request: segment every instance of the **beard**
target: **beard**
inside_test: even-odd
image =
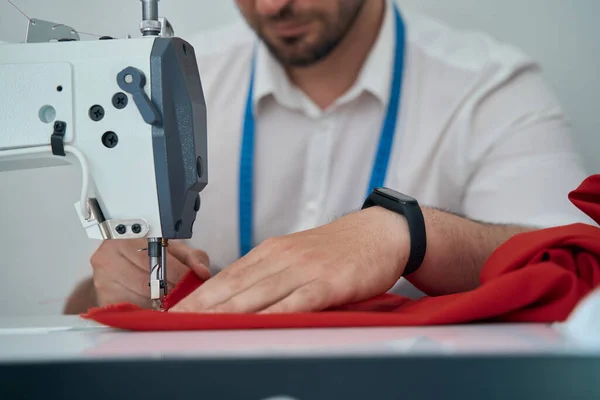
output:
[[[334,15],[316,11],[308,12],[296,11],[292,2],[286,6],[276,15],[261,20],[257,18],[250,24],[272,54],[282,65],[290,67],[308,67],[326,58],[344,39],[354,24],[367,0],[339,0],[338,12]],[[269,29],[270,24],[284,24],[305,25],[309,27],[306,31],[295,36],[279,36],[272,33]]]

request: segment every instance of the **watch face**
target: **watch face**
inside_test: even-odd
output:
[[[387,188],[377,188],[376,191],[380,194],[393,200],[404,203],[417,203],[417,201],[413,198],[391,189]]]

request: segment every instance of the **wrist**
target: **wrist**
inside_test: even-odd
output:
[[[399,214],[380,206],[373,206],[362,211],[370,221],[375,221],[380,230],[380,235],[376,235],[379,242],[378,248],[384,253],[385,259],[396,265],[398,279],[402,276],[409,257],[411,244],[410,239],[410,233],[408,223],[405,217]]]
[[[402,216],[405,220],[408,228],[409,248],[407,261],[403,270],[403,276],[410,275],[416,272],[420,267],[424,260],[426,249],[427,236],[423,212],[416,199],[389,188],[382,187],[374,189],[364,202],[363,209],[379,206]]]

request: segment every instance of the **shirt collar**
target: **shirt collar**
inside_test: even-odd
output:
[[[260,100],[272,94],[276,98],[279,103],[285,106],[290,106],[289,98],[294,98],[297,90],[289,79],[283,67],[273,56],[263,42],[260,42],[255,50],[256,63],[255,68],[254,92],[253,101],[255,110]]]
[[[385,2],[384,17],[380,31],[372,50],[365,61],[355,85],[358,90],[366,90],[375,96],[386,107],[389,100],[392,75],[393,70],[396,34],[395,33],[395,21],[392,0],[389,0]]]
[[[395,25],[392,0],[386,0],[383,23],[373,48],[367,58],[355,83],[348,92],[338,99],[337,104],[349,101],[366,91],[375,96],[385,107],[389,100],[389,96],[394,59],[395,43]],[[256,59],[253,102],[255,109],[263,98],[272,95],[280,105],[293,109],[308,106],[307,102],[310,102],[289,79],[283,67],[273,56],[264,43],[260,42],[256,48]]]

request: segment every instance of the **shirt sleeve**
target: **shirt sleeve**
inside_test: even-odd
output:
[[[493,223],[510,223],[540,227],[548,227],[580,222],[596,224],[569,202],[568,193],[576,188],[587,176],[581,157],[575,149],[568,122],[558,102],[537,68],[527,68],[517,73],[497,87],[484,94],[472,112],[470,136],[463,147],[469,156],[469,172],[462,199],[463,213],[470,218]]]

